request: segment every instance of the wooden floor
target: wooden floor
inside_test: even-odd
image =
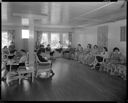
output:
[[[59,59],[57,59],[53,64],[53,70],[55,73],[54,78],[53,76],[52,80],[48,79],[49,80],[41,79],[39,78],[34,80],[34,83],[32,83],[27,80],[23,80],[21,85],[17,85],[19,84],[17,82],[12,85],[13,86],[7,87],[6,83],[2,81],[1,84],[1,89],[2,87],[1,93],[2,91],[1,97],[2,95],[2,100],[17,101],[21,101],[19,100],[26,101],[121,101],[125,100],[126,96],[126,81],[124,81],[117,77],[113,77],[105,73],[100,72],[92,70],[90,70],[88,66],[81,64],[73,60]]]

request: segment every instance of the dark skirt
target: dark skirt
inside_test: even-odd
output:
[[[99,56],[96,56],[97,61],[99,62],[103,62],[103,57]]]
[[[52,51],[51,53],[50,51],[50,56],[53,56],[54,55],[54,51]]]

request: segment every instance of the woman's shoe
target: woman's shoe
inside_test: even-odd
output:
[[[52,73],[52,76],[56,75],[54,74],[56,73]]]
[[[53,77],[55,74],[56,73],[52,73],[52,76],[51,74],[49,78]]]

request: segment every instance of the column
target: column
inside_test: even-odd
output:
[[[32,18],[30,18],[29,31],[30,31],[29,34],[30,32],[29,37],[28,43],[29,53],[29,64],[33,66],[34,66],[34,60],[35,62],[34,53],[34,40],[35,42],[34,37],[34,22]]]
[[[52,24],[56,25],[60,23],[60,18],[61,14],[60,16],[61,12],[61,6],[59,2],[52,2],[51,5],[51,24]]]
[[[48,43],[51,44],[51,34],[52,33],[48,32]]]

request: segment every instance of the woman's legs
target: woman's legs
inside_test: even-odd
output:
[[[2,77],[4,81],[6,78],[6,76],[8,72],[8,70],[4,69],[2,71]]]

